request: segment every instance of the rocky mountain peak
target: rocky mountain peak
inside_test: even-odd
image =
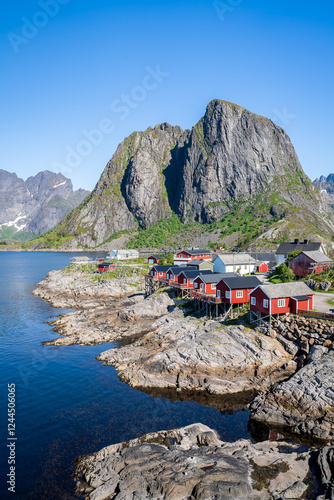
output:
[[[89,191],[81,190],[73,192],[72,181],[60,173],[56,174],[47,170],[40,172],[34,176],[30,176],[26,181],[17,177],[16,173],[11,173],[4,170],[0,169],[0,238],[10,237],[19,231],[23,231],[27,233],[40,234],[47,231],[53,227],[66,215],[82,201],[87,195]]]
[[[134,132],[121,143],[103,171],[102,175],[90,197],[68,217],[62,227],[68,234],[74,234],[80,244],[91,246],[102,244],[114,234],[123,231],[148,228],[162,219],[175,214],[184,222],[195,222],[206,224],[222,221],[231,210],[238,211],[257,204],[267,219],[287,216],[294,206],[294,218],[300,207],[300,217],[305,217],[305,213],[316,214],[307,220],[313,221],[326,212],[326,204],[303,171],[290,139],[283,129],[267,118],[253,113],[239,105],[214,98],[207,106],[204,115],[191,130],[183,130],[179,127],[164,123],[150,127],[142,132]],[[325,223],[324,231],[331,231],[330,227]]]

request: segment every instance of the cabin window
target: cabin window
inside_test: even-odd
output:
[[[217,298],[220,298],[221,294],[220,296],[220,290],[219,289],[217,290],[216,291]]]
[[[225,293],[225,297],[229,299],[230,299],[230,291],[226,291]]]
[[[285,299],[279,299],[278,302],[278,307],[285,307]]]
[[[193,280],[190,280],[190,284],[193,284]]]
[[[211,288],[214,289],[216,289],[216,284],[211,284]]]
[[[204,285],[205,284],[201,283],[200,287],[203,293],[204,289]]]
[[[163,276],[163,272],[159,272],[159,276]]]
[[[187,284],[187,280],[185,278],[183,281],[184,284]]]
[[[264,299],[263,302],[263,306],[266,310],[268,307],[268,299]]]
[[[157,272],[154,272],[154,276],[157,276]]]
[[[251,305],[256,305],[256,297],[251,297]]]
[[[194,282],[194,288],[197,288],[198,287],[198,283],[196,282]]]
[[[236,298],[242,298],[243,296],[243,290],[237,290],[236,293]]]

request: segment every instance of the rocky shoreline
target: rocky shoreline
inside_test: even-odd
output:
[[[226,326],[218,321],[197,317],[188,309],[166,293],[160,291],[145,300],[142,291],[143,278],[140,274],[121,279],[97,281],[80,270],[51,271],[34,293],[57,307],[75,308],[74,312],[66,313],[53,321],[54,330],[63,336],[44,343],[51,345],[88,345],[117,341],[118,347],[101,353],[98,358],[103,364],[115,366],[121,380],[133,387],[153,395],[179,399],[198,399],[202,403],[226,411],[249,406],[253,419],[273,426],[287,426],[293,433],[319,439],[330,444],[334,442],[334,393],[332,386],[334,371],[334,325],[304,318],[282,317],[267,333],[260,327],[254,330],[242,324]],[[177,471],[165,478],[163,469],[148,474],[140,467],[159,456],[163,463],[171,448],[150,449],[146,458],[139,453],[131,469],[123,459],[124,444],[111,445],[106,467],[99,462],[107,457],[104,450],[92,456],[83,458],[78,467],[77,477],[81,477],[77,487],[93,500],[112,498],[132,498],[197,499],[215,498],[220,490],[227,470],[213,473],[210,483],[199,481],[198,468],[190,473],[195,477],[189,482],[190,496],[184,496],[184,481],[179,484]],[[226,444],[217,440],[213,450],[208,448],[204,453],[202,444],[195,454],[205,468],[206,452],[211,455],[230,446],[233,453],[248,459],[244,471],[248,479],[238,483],[234,477],[231,488],[224,498],[304,498],[306,474],[311,474],[308,468],[304,476],[296,481],[295,469],[303,459],[292,459],[293,482],[286,482],[285,475],[279,490],[276,482],[268,482],[259,490],[255,485],[253,460],[257,445],[270,464],[281,446],[293,446],[266,442],[255,445],[248,442]],[[326,491],[332,491],[333,448],[328,447],[321,466]],[[172,448],[176,460],[186,460],[186,468],[190,465],[182,447],[176,451]],[[93,468],[95,476],[87,474],[87,463]],[[135,451],[140,442],[125,445]],[[178,484],[177,489],[169,490],[167,483]],[[179,436],[183,430],[172,431]],[[118,465],[117,456],[125,467]],[[318,499],[333,498],[319,495]],[[210,428],[203,433],[214,433]],[[216,484],[214,491],[209,484]],[[215,458],[213,470],[218,462]],[[156,492],[157,483],[160,497]],[[170,431],[164,431],[166,437]]]
[[[150,500],[209,500],[213,499],[236,500],[250,500],[315,498],[319,500],[332,497],[333,487],[329,470],[333,463],[333,448],[324,447],[319,451],[313,451],[294,443],[265,441],[254,444],[249,440],[242,439],[232,443],[222,442],[214,430],[202,424],[198,423],[177,429],[147,434],[137,439],[109,446],[90,456],[80,458],[76,465],[75,475],[77,490],[91,500],[121,499]],[[315,464],[317,480],[312,471]],[[319,495],[321,485],[325,494]]]

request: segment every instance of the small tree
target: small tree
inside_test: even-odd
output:
[[[172,253],[168,253],[167,256],[167,264],[170,265],[174,264],[174,257]]]
[[[272,276],[269,280],[270,282],[277,283],[282,282],[280,283],[290,282],[294,281],[295,277],[295,276],[292,270],[284,263],[283,263],[276,267],[274,272]]]
[[[290,252],[286,260],[286,262],[288,262],[293,258],[301,253],[301,251],[299,250],[295,250],[297,251]]]

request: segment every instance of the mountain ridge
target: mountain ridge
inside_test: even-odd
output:
[[[51,229],[55,226],[86,197],[89,192],[81,189],[73,191],[72,181],[60,173],[56,174],[47,170],[38,173],[34,176],[28,177],[26,181],[20,178],[16,174],[0,169],[0,239],[28,239],[35,235],[39,235]]]
[[[320,236],[330,240],[334,232],[333,222],[326,201],[303,171],[296,153],[286,132],[268,118],[257,115],[238,105],[215,99],[208,104],[204,116],[190,129],[183,130],[179,127],[164,123],[149,128],[142,132],[134,132],[120,143],[104,170],[92,193],[75,209],[71,212],[45,241],[46,246],[50,243],[56,233],[66,235],[66,241],[56,243],[75,246],[97,247],[120,234],[147,231],[164,219],[176,216],[185,225],[200,225],[205,231],[208,227],[220,232],[219,240],[223,240],[230,231],[224,221],[233,212],[241,224],[240,236],[252,234],[252,239],[262,237],[261,244],[289,236],[292,229],[300,237]],[[263,231],[261,237],[260,226],[254,231],[257,221],[251,221],[248,213],[250,206],[256,211]],[[43,246],[43,239],[35,243]]]

